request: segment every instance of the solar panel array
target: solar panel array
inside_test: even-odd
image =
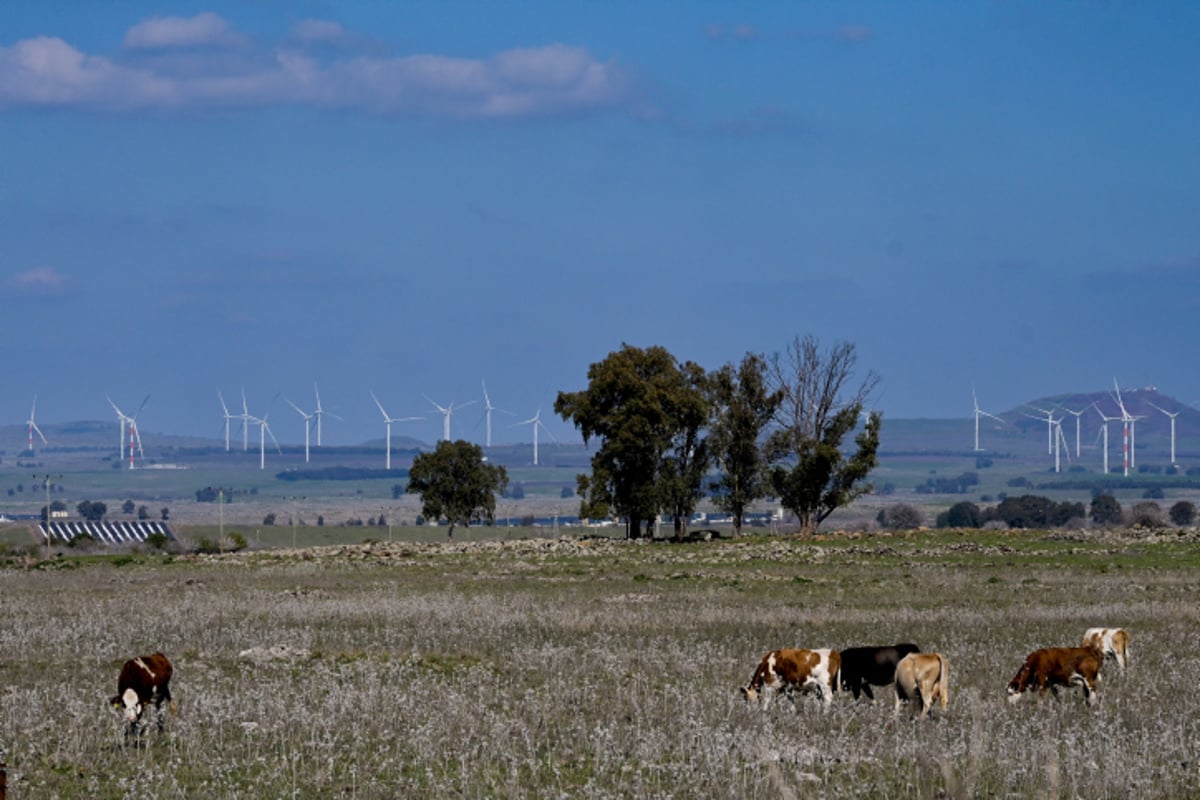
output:
[[[79,522],[50,522],[49,527],[49,535],[52,540],[67,543],[78,536],[87,535],[98,542],[111,544],[144,542],[148,536],[157,533],[163,534],[169,539],[175,538],[168,525],[164,522],[151,521]],[[39,523],[39,529],[45,539],[47,535],[46,523]]]

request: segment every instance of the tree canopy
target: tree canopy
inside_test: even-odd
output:
[[[856,450],[848,455],[842,451],[842,440],[857,427],[864,405],[880,379],[871,371],[855,389],[850,389],[857,359],[854,344],[841,341],[824,352],[815,336],[794,339],[785,354],[775,354],[768,369],[772,384],[783,396],[775,416],[776,428],[769,438],[768,451],[775,464],[771,472],[771,483],[783,506],[796,515],[802,533],[811,534],[834,510],[849,504],[872,488],[866,479],[876,465],[882,417],[877,411],[866,415],[865,425],[855,437]]]
[[[407,492],[421,495],[422,513],[428,519],[446,519],[449,524],[448,536],[452,536],[456,524],[468,525],[472,520],[481,519],[490,523],[494,520],[497,494],[503,492],[508,482],[507,472],[503,466],[489,464],[485,461],[482,447],[463,440],[453,441],[439,441],[433,453],[421,453],[414,457],[409,473]]]
[[[665,509],[675,515],[677,536],[686,531],[686,522],[702,494],[703,477],[710,465],[703,434],[710,415],[703,370],[691,362],[680,364],[665,348],[654,346],[644,349],[626,344],[589,368],[587,389],[576,392],[558,392],[554,412],[575,425],[586,442],[596,438],[602,442],[592,460],[592,474],[577,476],[582,518],[606,518],[615,514],[626,519],[631,538],[652,531],[656,515]]]
[[[710,438],[710,451],[720,470],[719,475],[711,484],[714,506],[732,516],[734,536],[740,536],[744,513],[752,503],[766,496],[771,489],[761,440],[782,399],[782,390],[770,390],[767,382],[766,361],[761,355],[747,353],[739,366],[727,364],[711,375],[709,383],[712,400],[713,416]]]

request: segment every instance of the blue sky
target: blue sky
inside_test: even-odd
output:
[[[656,345],[713,369],[748,352],[781,352],[797,334],[856,343],[860,366],[882,376],[877,406],[889,417],[969,417],[973,383],[985,408],[1002,411],[1039,395],[1153,384],[1184,402],[1200,401],[1200,376],[1188,357],[1200,330],[1200,103],[1200,5],[1075,2],[880,3],[324,2],[317,0],[174,3],[15,0],[0,15],[0,290],[7,333],[0,342],[0,419],[23,423],[36,393],[39,424],[113,417],[104,395],[127,407],[153,395],[138,423],[142,430],[220,436],[219,391],[235,399],[242,388],[282,441],[302,442],[301,419],[282,399],[310,408],[315,381],[325,408],[345,418],[324,428],[327,443],[356,443],[384,433],[372,390],[393,416],[426,415],[394,429],[432,442],[443,424],[423,394],[443,404],[477,402],[454,417],[454,435],[481,441],[482,380],[495,405],[518,416],[494,418],[494,441],[529,439],[513,422],[540,410],[556,437],[575,436],[551,411],[556,391],[583,388],[588,366],[624,343]]]

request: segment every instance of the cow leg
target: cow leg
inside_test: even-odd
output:
[[[864,682],[862,686],[862,692],[867,696],[869,700],[874,701],[874,697],[869,682]],[[855,699],[858,699],[858,693],[855,694]]]

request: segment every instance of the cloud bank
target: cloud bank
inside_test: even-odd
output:
[[[586,49],[559,44],[505,50],[483,60],[436,54],[385,55],[357,53],[345,46],[331,52],[328,44],[348,45],[353,41],[338,23],[315,20],[299,22],[280,45],[270,50],[258,48],[216,14],[207,13],[188,18],[160,17],[140,22],[127,31],[121,53],[114,57],[83,52],[61,38],[43,35],[0,47],[0,108],[65,108],[111,112],[208,108],[250,108],[290,105],[402,115],[462,118],[518,118],[617,109],[632,104],[632,84],[626,72],[614,63],[597,61]],[[227,57],[230,50],[256,51],[232,61]]]

